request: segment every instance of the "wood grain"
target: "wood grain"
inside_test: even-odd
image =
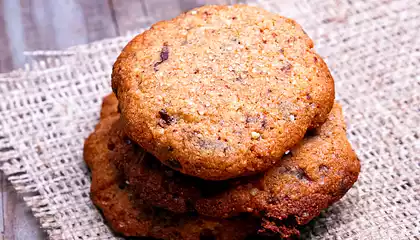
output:
[[[153,20],[152,18],[148,16],[145,1],[141,0],[126,0],[122,1],[116,0],[109,0],[110,5],[112,6],[114,18],[120,35],[124,35],[131,31],[135,31],[138,29],[144,28],[151,24]]]
[[[52,14],[51,9],[47,2],[43,0],[20,0],[21,12],[25,43],[25,51],[36,50],[42,50],[57,49],[58,47],[56,44],[55,34],[55,30],[53,26],[53,22],[51,20]]]
[[[111,0],[112,5],[115,13],[116,22],[119,28],[120,34],[124,35],[131,31],[135,31],[139,29],[147,27],[156,22],[162,20],[171,19],[178,15],[182,10],[181,5],[185,6],[191,3],[195,6],[197,6],[195,2],[191,1],[156,0],[151,1],[149,0],[124,0],[126,1]]]
[[[77,4],[79,5],[82,10],[83,15],[84,23],[87,33],[87,38],[88,42],[96,41],[101,39],[113,37],[117,36],[116,24],[113,20],[113,16],[111,13],[112,11],[108,2],[101,0],[88,0],[90,1],[82,0],[76,0]]]
[[[0,0],[0,52],[0,72],[5,72],[12,69],[13,68],[12,55],[9,45],[9,39],[7,34],[6,23],[4,13],[5,9],[4,8],[4,2]]]
[[[155,0],[153,1],[145,1],[146,9],[149,16],[156,21],[162,20],[166,20],[171,19],[175,17],[180,14],[181,10],[180,5],[181,5],[180,1],[166,0]]]
[[[110,0],[110,4],[114,10],[115,20],[121,35],[127,34],[128,32],[147,27],[156,22],[162,20],[166,20],[175,17],[181,13],[206,4],[227,4],[237,2],[236,0],[182,0],[178,1],[170,0],[127,0],[123,1],[115,0]]]
[[[74,0],[57,1],[55,0],[47,0],[48,5],[51,9],[51,15],[50,19],[53,23],[52,26],[54,30],[55,34],[56,46],[60,49],[66,48],[74,45],[83,44],[88,42],[88,36],[87,29],[83,15],[83,11],[80,5]]]
[[[7,63],[12,65],[12,67],[17,67],[23,65],[24,61],[23,50],[24,52],[23,35],[23,31],[19,2],[15,0],[3,0],[1,6],[2,4],[2,15],[4,22],[4,26],[6,33],[7,41],[9,48],[11,58],[11,63]],[[6,60],[10,61],[10,59]]]
[[[46,233],[39,228],[39,224],[28,207],[25,204],[21,196],[18,196],[11,185],[7,180],[3,179],[2,182],[2,197],[4,212],[4,238],[8,240],[24,240],[28,239],[33,240],[39,240],[47,238]]]

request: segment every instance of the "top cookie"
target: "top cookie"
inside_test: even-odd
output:
[[[325,121],[334,101],[334,83],[326,64],[312,49],[313,43],[298,24],[291,20],[255,7],[236,5],[232,6],[206,6],[187,12],[172,20],[157,23],[148,30],[134,38],[124,49],[114,65],[112,77],[113,90],[117,94],[126,131],[129,137],[170,167],[187,174],[210,180],[222,180],[264,171],[279,161],[284,153],[302,139],[307,129],[316,127]]]

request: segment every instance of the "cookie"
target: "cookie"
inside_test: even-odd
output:
[[[142,203],[141,199],[137,199],[125,186],[124,180],[113,164],[108,156],[109,148],[113,148],[108,143],[109,134],[113,124],[120,118],[116,112],[107,110],[116,109],[107,104],[114,98],[110,97],[105,99],[106,100],[101,114],[102,118],[94,131],[85,142],[84,154],[84,158],[92,173],[91,197],[93,202],[102,212],[106,220],[115,231],[125,236],[141,236],[172,240],[187,240],[220,239],[226,240],[235,239],[240,240],[251,234],[255,233],[258,226],[258,220],[249,218],[218,219],[200,216],[193,214],[175,214],[163,209],[149,206]]]
[[[151,205],[156,206],[180,213],[187,212],[196,212],[200,214],[214,217],[225,218],[247,213],[263,219],[260,232],[268,234],[278,234],[283,237],[299,234],[296,226],[305,224],[320,213],[320,211],[340,199],[351,187],[357,179],[360,168],[360,164],[346,137],[345,125],[339,104],[335,104],[327,120],[322,126],[307,133],[304,139],[297,145],[291,149],[287,153],[278,164],[266,172],[257,175],[222,181],[208,181],[198,178],[185,175],[163,165],[147,152],[130,140],[124,132],[122,123],[117,123],[111,132],[110,143],[113,147],[110,156],[125,176],[128,184],[128,188],[144,201]]]
[[[266,170],[279,161],[284,153],[301,140],[308,129],[317,127],[324,122],[334,103],[334,82],[326,64],[313,49],[313,42],[296,22],[256,7],[236,5],[232,6],[206,6],[187,12],[172,20],[159,22],[143,33],[134,38],[123,50],[114,65],[112,76],[112,87],[118,98],[126,132],[132,140],[157,157],[162,163],[182,173],[210,180],[221,180],[258,173]]]
[[[115,116],[116,114],[119,118],[118,104],[118,101],[115,96],[114,94],[109,94],[103,98],[103,100],[100,112],[100,119],[104,119],[110,116]]]

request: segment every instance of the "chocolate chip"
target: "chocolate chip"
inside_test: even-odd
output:
[[[208,16],[212,14],[207,11],[204,11],[204,15]]]
[[[257,122],[257,117],[246,116],[246,123],[248,124],[249,123],[253,123]]]
[[[200,72],[198,68],[196,70],[195,68],[194,74],[198,74]]]
[[[216,237],[212,230],[208,229],[205,229],[200,232],[200,240],[215,240],[216,238]]]
[[[165,164],[174,169],[181,169],[182,167],[182,166],[178,160],[174,159],[169,159],[165,161]]]
[[[281,71],[286,72],[290,72],[290,71],[292,67],[293,66],[289,63],[288,63],[280,69]]]
[[[162,48],[161,50],[160,57],[160,61],[155,63],[154,66],[154,70],[155,72],[159,70],[158,69],[157,67],[162,63],[167,60],[168,60],[169,56],[169,49],[167,45],[167,43],[165,43]]]
[[[264,130],[267,126],[267,121],[265,116],[264,116],[262,121],[261,122],[261,126]]]
[[[111,142],[110,143],[109,142],[107,146],[108,150],[113,151],[115,148],[115,144]]]
[[[319,172],[324,174],[328,172],[329,168],[329,167],[323,164],[322,163],[319,167]]]
[[[169,50],[167,44],[165,44],[162,48],[160,55],[161,61],[162,62],[167,60],[169,56]]]
[[[161,65],[161,62],[156,62],[154,65],[154,71],[157,72],[158,70],[158,68],[157,68],[160,63]]]
[[[224,153],[226,154],[228,152],[229,148],[227,147],[226,146],[223,150]]]
[[[304,181],[306,182],[310,182],[311,180],[310,178],[304,170],[300,168],[293,170],[295,176],[299,179]]]
[[[174,117],[169,115],[167,111],[165,109],[161,109],[159,112],[159,115],[162,120],[163,120],[166,125],[170,125],[174,123],[175,123],[175,119]]]
[[[314,61],[316,64],[318,60],[317,57],[314,57]]]
[[[311,100],[312,99],[309,93],[307,95],[306,93],[306,98],[307,100]]]
[[[126,136],[124,136],[124,142],[129,145],[132,143],[130,139]]]

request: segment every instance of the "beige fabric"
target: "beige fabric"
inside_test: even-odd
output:
[[[324,56],[336,80],[337,99],[343,104],[348,126],[348,135],[362,163],[362,171],[358,182],[343,199],[325,211],[303,231],[305,236],[312,239],[420,239],[420,95],[420,35],[420,0],[301,0],[281,4],[275,0],[261,0],[256,3],[270,10],[295,18],[315,41],[317,50]],[[115,239],[89,198],[90,177],[82,158],[82,148],[84,140],[92,130],[97,121],[102,97],[110,91],[110,76],[112,64],[121,49],[132,36],[126,36],[102,41],[57,52],[36,52],[31,55],[35,62],[27,69],[0,75],[0,154],[1,168],[17,190],[25,196],[25,200],[51,239]]]

